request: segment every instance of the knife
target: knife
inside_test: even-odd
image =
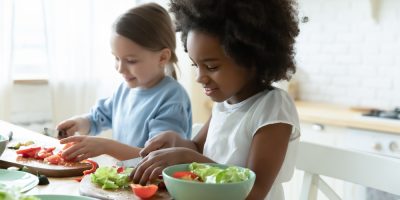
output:
[[[127,160],[119,161],[115,164],[118,166],[125,167],[136,167],[142,159],[142,157],[139,157],[131,159]]]

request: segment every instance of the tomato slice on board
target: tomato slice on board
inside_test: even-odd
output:
[[[53,155],[53,152],[49,152],[41,150],[37,153],[37,159],[43,159]]]
[[[52,164],[58,165],[64,163],[64,159],[58,154],[57,154],[44,158],[44,161]]]
[[[180,171],[173,173],[173,177],[178,179],[189,180],[197,180],[199,179],[198,175],[195,174],[189,171]]]
[[[22,157],[27,158],[37,158],[37,154],[41,149],[41,147],[37,146],[28,146],[28,147],[21,149],[17,150],[16,153],[20,155],[22,155]]]
[[[50,148],[44,147],[46,148],[41,148],[41,149],[37,154],[36,158],[39,159],[43,159],[45,158],[53,155],[53,149],[54,151],[55,147],[48,147]]]
[[[143,186],[139,184],[130,184],[131,187],[134,194],[139,197],[144,199],[149,198],[156,194],[157,190],[158,190],[158,186],[153,184],[148,185],[144,186]]]
[[[33,152],[37,152],[42,148],[38,146],[30,147],[29,145],[28,147],[21,149],[17,150],[16,153],[19,154],[27,154]]]

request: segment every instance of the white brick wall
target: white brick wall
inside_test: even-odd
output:
[[[299,85],[300,99],[305,100],[342,104],[352,106],[363,106],[390,109],[400,104],[400,0],[381,0],[377,21],[373,16],[373,7],[370,0],[336,0],[332,1],[310,0],[299,0],[300,16],[309,16],[309,23],[300,24],[301,32],[297,40],[297,57],[298,71],[296,75]]]

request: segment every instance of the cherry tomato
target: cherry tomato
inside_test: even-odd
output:
[[[148,185],[144,186],[143,186],[139,184],[130,184],[131,187],[134,194],[139,197],[144,199],[149,198],[156,194],[157,190],[158,190],[158,186],[153,184]]]

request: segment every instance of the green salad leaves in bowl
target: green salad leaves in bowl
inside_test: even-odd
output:
[[[254,172],[246,168],[224,165],[213,163],[202,164],[198,163],[193,163],[189,164],[181,164],[168,167],[163,170],[163,178],[168,191],[173,198],[177,200],[184,200],[188,199],[193,200],[219,200],[223,199],[236,200],[241,200],[245,199],[253,187],[256,176]]]

